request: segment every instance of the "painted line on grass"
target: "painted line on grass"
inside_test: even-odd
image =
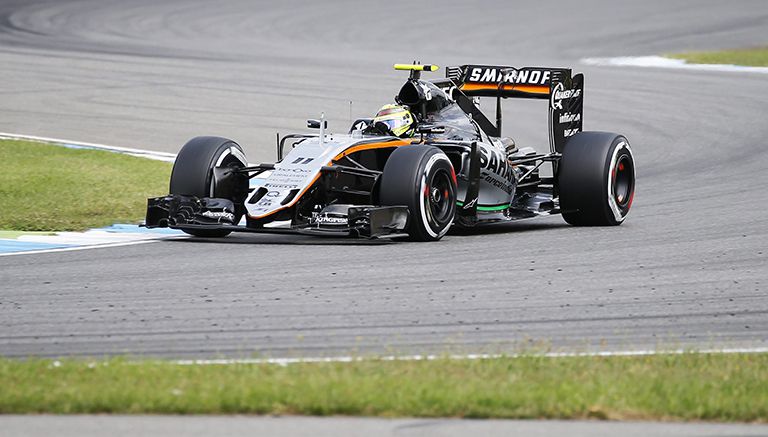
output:
[[[611,351],[583,352],[556,352],[521,354],[517,353],[511,354],[476,354],[454,355],[394,355],[378,357],[340,356],[336,357],[276,358],[228,359],[199,359],[177,360],[173,363],[180,365],[225,365],[248,364],[272,364],[284,366],[305,363],[344,363],[377,360],[382,361],[430,361],[442,359],[459,360],[480,360],[531,356],[553,358],[580,357],[644,356],[655,355],[677,355],[690,353],[707,354],[735,354],[768,353],[768,347],[755,347],[753,348],[732,348],[710,349],[641,350]]]
[[[624,57],[592,58],[582,58],[580,62],[586,65],[603,66],[614,66],[633,67],[676,69],[721,72],[752,73],[768,74],[768,67],[763,67],[743,66],[727,64],[693,64],[681,59],[675,59],[658,56],[639,56],[637,57],[628,56]]]
[[[0,132],[0,138],[38,142],[43,142],[75,149],[101,150],[106,151],[167,162],[174,162],[176,154],[164,152],[157,152],[139,149],[111,146],[102,144],[73,141],[62,139],[34,136]]]

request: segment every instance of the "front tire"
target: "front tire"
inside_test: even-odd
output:
[[[437,241],[446,234],[455,216],[457,183],[454,169],[448,157],[438,148],[427,146],[404,146],[394,150],[387,161],[380,179],[379,194],[381,205],[388,206],[405,205],[410,213],[405,229],[412,241]]]
[[[559,165],[557,177],[561,208],[563,217],[569,224],[580,226],[613,226],[621,224],[629,212],[634,198],[635,182],[635,163],[628,140],[622,135],[606,132],[582,132],[574,135],[569,139],[564,149]]]
[[[204,136],[193,138],[184,145],[178,154],[172,170],[170,182],[170,194],[193,196],[200,198],[207,197],[225,198],[233,201],[236,205],[243,202],[243,194],[247,194],[247,178],[244,182],[246,186],[217,186],[214,176],[214,167],[247,167],[247,161],[241,147],[233,141],[225,138]],[[185,233],[199,237],[224,237],[232,231],[181,228]],[[237,216],[235,222],[240,220]]]

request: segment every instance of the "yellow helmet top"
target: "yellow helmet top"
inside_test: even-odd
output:
[[[415,126],[415,119],[409,110],[404,106],[392,104],[389,104],[382,107],[377,113],[373,120],[374,125],[379,122],[384,123],[394,135],[401,137],[412,136]]]

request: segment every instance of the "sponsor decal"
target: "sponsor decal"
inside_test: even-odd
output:
[[[581,89],[565,89],[564,84],[561,82],[556,84],[552,91],[550,98],[550,107],[554,109],[563,110],[563,101],[566,100],[579,97],[581,94]]]
[[[227,221],[233,222],[235,217],[234,218],[234,214],[224,211],[217,212],[215,211],[207,211],[202,212],[202,216],[209,218],[220,220],[223,218],[229,220]]]
[[[453,93],[456,88],[457,90],[456,86],[450,85],[451,86],[446,86],[440,87],[440,91],[441,90],[447,95],[450,100],[455,101],[455,98],[453,97]]]
[[[570,137],[574,135],[579,132],[580,132],[580,129],[566,129],[564,132],[564,137]]]
[[[491,175],[487,175],[484,180],[490,185],[496,188],[504,191],[508,194],[512,194],[512,188],[510,184],[504,181],[499,180]]]
[[[272,172],[264,186],[270,188],[296,188],[303,185],[306,181],[307,176],[311,174],[314,170],[299,168],[278,168]]]
[[[514,172],[512,166],[509,165],[505,156],[500,152],[482,147],[480,150],[480,165],[486,175],[489,172],[499,176],[505,180],[510,181],[514,180]]]
[[[463,209],[469,209],[473,207],[477,202],[477,200],[479,199],[475,198],[470,201],[463,206]]]
[[[428,101],[432,99],[432,95],[431,90],[426,84],[422,83],[419,82],[418,84],[422,89],[424,93],[426,100],[428,100]]]
[[[284,189],[293,189],[298,187],[299,186],[295,184],[279,183],[266,183],[262,186],[269,188]]]
[[[468,69],[466,76],[468,78],[467,82],[486,83],[503,83],[527,85],[544,85],[548,84],[551,76],[551,71],[544,69],[529,69],[531,68],[516,69],[509,67],[497,67],[473,66]]]
[[[280,168],[273,171],[273,174],[281,175],[285,175],[304,174],[309,173],[313,170],[298,168]]]
[[[559,116],[559,123],[564,124],[568,123],[577,122],[581,120],[581,114],[567,112],[569,113],[564,113]]]
[[[563,83],[557,83],[553,89],[550,98],[550,106],[552,109],[556,109],[563,110],[562,104],[562,100],[555,97],[558,93],[562,93],[564,89]]]
[[[315,224],[322,225],[347,225],[348,221],[347,217],[339,216],[333,216],[326,213],[313,213],[311,222]]]

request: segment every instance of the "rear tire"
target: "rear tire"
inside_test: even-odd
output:
[[[580,132],[571,137],[565,146],[558,170],[558,187],[563,218],[571,225],[582,226],[613,226],[621,224],[629,212],[634,198],[635,182],[635,163],[628,140],[623,136],[614,133],[602,132]]]
[[[438,148],[427,146],[404,146],[394,150],[387,161],[380,179],[379,194],[381,206],[396,206],[403,205],[408,207],[409,213],[406,229],[410,239],[414,241],[437,241],[446,234],[454,218],[456,207],[456,194],[457,188],[455,171],[448,157]]]
[[[188,196],[225,198],[237,203],[243,200],[238,198],[242,193],[233,191],[231,187],[225,189],[216,186],[213,171],[214,167],[244,167],[248,165],[241,147],[233,141],[225,138],[204,136],[193,138],[184,145],[178,154],[172,170],[170,182],[170,194],[184,195]],[[231,231],[181,228],[185,233],[199,237],[223,237],[231,233]],[[244,186],[235,191],[247,191],[247,179]],[[240,220],[237,216],[235,222]]]

